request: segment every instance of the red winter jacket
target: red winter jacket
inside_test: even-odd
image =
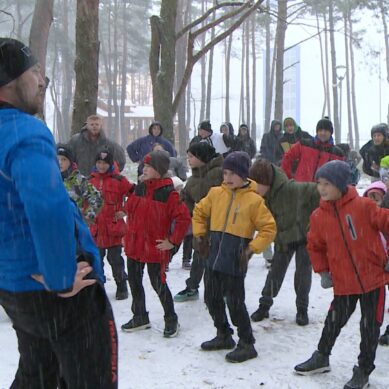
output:
[[[293,178],[299,182],[315,182],[315,175],[317,171],[322,165],[331,160],[345,160],[342,150],[330,143],[323,143],[316,138],[313,139],[302,139],[294,145],[292,147],[289,151],[285,153],[281,163],[281,167],[288,177],[289,178]],[[297,166],[294,176],[293,172],[297,162]]]
[[[156,240],[168,238],[170,242],[176,246],[180,245],[187,231],[191,221],[190,215],[188,210],[184,203],[179,199],[179,194],[174,189],[172,181],[170,178],[157,179],[147,180],[136,186],[134,193],[128,199],[126,205],[128,231],[124,239],[124,246],[126,255],[131,258],[141,262],[159,263],[166,265],[169,261],[171,255],[170,251],[163,251],[156,248]]]
[[[354,187],[349,186],[347,192],[341,199],[334,201],[320,201],[320,207],[313,212],[310,218],[310,229],[308,233],[308,250],[314,271],[318,273],[325,272],[330,272],[333,282],[335,295],[346,295],[366,293],[389,283],[389,273],[384,271],[387,258],[379,232],[389,232],[389,210],[380,208],[371,200],[367,198],[360,197]]]
[[[124,219],[117,219],[115,215],[118,211],[124,211],[124,202],[125,198],[133,189],[134,185],[129,182],[129,181],[115,170],[114,171],[101,174],[97,172],[93,172],[89,181],[93,186],[101,192],[104,201],[103,206],[96,218],[95,223],[90,226],[91,233],[94,238],[96,243],[99,248],[106,248],[121,245],[123,237],[127,229]]]

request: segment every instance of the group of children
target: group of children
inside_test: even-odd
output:
[[[208,143],[199,143],[188,148],[188,160],[193,172],[182,193],[183,202],[174,188],[171,178],[166,177],[170,162],[168,156],[160,151],[153,151],[144,158],[143,179],[138,185],[131,184],[117,172],[109,150],[102,150],[96,157],[96,168],[88,182],[101,193],[105,205],[98,211],[102,200],[88,200],[80,206],[85,212],[91,204],[96,204],[93,218],[89,215],[90,227],[103,257],[106,249],[116,260],[110,261],[118,287],[119,298],[123,296],[120,283],[127,278],[131,289],[133,318],[121,328],[129,332],[150,327],[142,280],[145,263],[153,286],[159,297],[165,313],[165,337],[177,336],[179,326],[172,295],[166,282],[166,268],[172,254],[182,242],[192,219],[195,255],[205,268],[205,302],[216,328],[216,337],[200,345],[205,351],[234,349],[225,356],[229,362],[242,362],[257,356],[250,320],[245,304],[244,282],[249,260],[254,253],[261,253],[275,238],[275,254],[283,260],[275,261],[279,266],[269,272],[258,309],[251,317],[254,322],[269,316],[269,309],[281,285],[290,260],[295,252],[297,265],[304,276],[295,279],[297,315],[296,322],[301,325],[308,324],[307,309],[312,267],[322,278],[322,287],[334,287],[334,296],[317,349],[309,360],[295,367],[296,373],[304,375],[330,371],[329,355],[340,331],[354,311],[358,300],[361,306],[361,351],[352,378],[343,388],[348,389],[366,388],[370,374],[374,368],[374,359],[384,312],[385,285],[389,283],[388,262],[383,240],[389,228],[389,210],[379,208],[368,198],[359,196],[350,182],[351,173],[347,162],[337,160],[326,163],[316,173],[317,183],[297,183],[288,179],[282,171],[267,160],[259,159],[251,166],[251,161],[246,152],[232,152],[223,160]],[[187,282],[187,288],[177,295],[196,294],[204,270],[200,269],[195,288]],[[226,303],[233,323],[237,328],[239,341],[236,345],[226,312]],[[128,276],[124,270],[124,263],[120,253],[122,240],[127,258]],[[66,183],[74,166],[71,162],[67,169],[60,167]],[[66,154],[58,147],[59,158]],[[373,197],[373,190],[367,197]]]

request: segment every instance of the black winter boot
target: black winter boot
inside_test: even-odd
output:
[[[117,282],[116,299],[117,300],[124,300],[128,298],[128,291],[127,284],[127,280],[123,280],[119,282]]]
[[[176,316],[166,317],[165,318],[165,328],[163,334],[164,337],[169,338],[176,337],[178,334],[180,325],[179,327],[179,325],[177,316],[175,315]]]
[[[149,320],[148,313],[144,314],[146,315],[139,316],[135,316],[127,323],[122,325],[121,328],[124,332],[133,332],[139,330],[145,329],[149,329],[151,326]]]
[[[240,340],[237,346],[232,352],[228,353],[225,357],[228,362],[235,363],[240,363],[257,357],[258,355],[257,351],[252,343],[246,343]]]
[[[386,328],[386,329],[384,334],[380,336],[379,340],[379,344],[381,345],[385,345],[385,346],[389,345],[389,324]]]
[[[315,351],[310,358],[306,361],[300,364],[296,365],[294,369],[297,374],[304,375],[311,375],[321,373],[329,372],[331,369],[329,363],[329,356],[323,354],[318,351]]]
[[[205,351],[211,351],[222,350],[224,349],[229,350],[234,348],[236,344],[233,338],[231,332],[233,331],[225,332],[217,331],[217,336],[211,340],[202,343],[201,345],[201,349]]]
[[[344,389],[364,389],[368,387],[369,383],[369,374],[367,374],[358,366],[354,366],[353,371],[353,375],[350,381],[349,381],[345,384]]]
[[[260,304],[258,309],[250,316],[252,321],[254,322],[258,322],[264,320],[265,318],[269,318],[269,311],[270,307]]]
[[[309,324],[309,320],[307,312],[307,309],[299,308],[298,308],[296,316],[296,323],[300,326],[305,326]]]

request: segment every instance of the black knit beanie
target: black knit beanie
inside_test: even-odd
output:
[[[112,166],[114,161],[112,152],[110,150],[108,147],[101,147],[103,148],[99,149],[98,153],[97,153],[95,161],[103,161]]]
[[[213,159],[216,155],[216,153],[215,148],[208,143],[204,141],[205,142],[200,142],[192,144],[188,149],[187,152],[189,152],[194,156],[201,161],[205,163],[207,163]]]
[[[33,66],[39,61],[32,55],[30,48],[26,46],[21,42],[17,40],[8,38],[0,38],[0,88],[22,75],[27,70]]]
[[[145,156],[143,160],[144,164],[150,165],[151,167],[159,173],[161,177],[165,176],[169,169],[170,162],[169,153],[165,151],[153,151]]]
[[[71,149],[67,144],[59,143],[57,145],[57,155],[60,155],[66,157],[72,164],[74,161],[74,157]]]
[[[334,130],[333,127],[333,125],[331,121],[328,117],[325,117],[318,121],[318,122],[316,126],[316,132],[317,132],[322,129],[327,130],[331,132],[332,135]]]
[[[249,177],[258,183],[267,186],[272,186],[274,179],[274,171],[271,162],[263,158],[260,158],[254,162],[249,171]]]
[[[246,180],[248,176],[251,163],[251,159],[247,153],[242,151],[236,151],[229,154],[225,159],[223,163],[223,169],[231,170],[232,171],[239,176],[244,180]]]

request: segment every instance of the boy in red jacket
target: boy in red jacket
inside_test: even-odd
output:
[[[107,148],[102,148],[98,153],[96,157],[96,165],[89,181],[101,194],[104,201],[103,207],[95,219],[95,223],[90,226],[91,232],[99,249],[102,263],[106,253],[108,261],[111,266],[114,279],[117,285],[116,300],[128,299],[127,278],[125,271],[124,261],[121,255],[122,247],[122,239],[126,231],[126,225],[124,219],[126,215],[123,207],[125,199],[133,189],[133,186],[123,175],[119,174],[114,165],[113,156],[112,152]]]
[[[177,335],[179,328],[177,316],[174,309],[173,297],[167,284],[165,271],[170,259],[172,250],[180,245],[187,231],[191,221],[189,212],[184,203],[180,201],[178,192],[174,190],[172,179],[164,177],[168,171],[170,161],[166,153],[159,151],[154,151],[144,157],[143,182],[136,186],[134,193],[129,198],[126,204],[128,230],[124,240],[125,252],[127,256],[128,277],[132,296],[132,306],[133,318],[127,323],[120,326],[124,332],[132,332],[137,330],[150,328],[149,316],[146,310],[145,295],[142,280],[144,268],[146,264],[152,286],[158,295],[164,310],[165,327],[164,336],[169,338]]]
[[[308,250],[314,271],[321,274],[323,288],[334,286],[334,295],[317,349],[307,361],[294,367],[297,374],[306,375],[330,371],[329,356],[342,327],[346,324],[359,302],[361,310],[360,330],[361,334],[360,353],[358,359],[358,366],[354,366],[352,379],[344,385],[344,389],[362,389],[367,387],[369,376],[375,367],[374,362],[385,305],[385,286],[389,281],[389,273],[385,272],[386,256],[380,233],[389,231],[389,210],[379,208],[371,200],[359,196],[355,188],[349,185],[351,174],[348,164],[342,161],[331,161],[322,166],[316,174],[318,189],[321,197],[320,206],[310,217],[310,230],[308,234]]]

